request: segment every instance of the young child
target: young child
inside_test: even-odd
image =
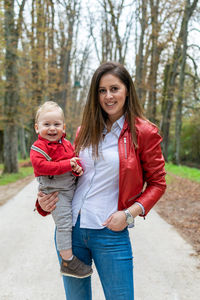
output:
[[[56,225],[56,239],[57,245],[60,255],[62,258],[60,271],[64,275],[80,278],[84,278],[92,274],[92,268],[81,261],[72,253],[72,244],[71,239],[72,223],[71,204],[75,187],[75,175],[80,177],[83,173],[82,167],[78,163],[78,159],[75,155],[74,149],[69,141],[65,139],[65,130],[64,115],[60,106],[56,103],[52,101],[48,101],[38,108],[35,120],[35,129],[39,139],[31,146],[30,157],[34,170],[35,175],[39,183],[39,190],[47,194],[57,191],[59,192],[58,196],[59,200],[56,205],[56,207],[52,214],[54,220]]]

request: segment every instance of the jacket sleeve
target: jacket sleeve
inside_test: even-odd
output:
[[[139,149],[141,165],[143,170],[144,181],[146,182],[146,187],[144,191],[141,195],[137,200],[137,202],[141,203],[145,210],[145,216],[164,193],[166,188],[166,184],[165,177],[166,173],[164,167],[165,163],[162,153],[160,144],[162,140],[161,136],[158,133],[158,129],[153,126],[148,126],[146,134],[139,136]]]
[[[39,200],[36,200],[35,207],[35,208],[38,212],[40,215],[45,216],[49,215],[50,213],[43,210],[40,205],[38,201]]]
[[[63,174],[67,172],[72,171],[71,165],[70,163],[70,159],[62,160],[57,162],[53,161],[47,161],[45,157],[41,154],[33,150],[31,150],[30,153],[30,157],[35,173],[42,175],[58,175]]]

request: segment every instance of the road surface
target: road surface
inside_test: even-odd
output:
[[[65,298],[55,250],[53,238],[54,232],[54,224],[51,216],[43,218],[33,211],[37,190],[37,183],[35,179],[13,198],[0,208],[0,300],[64,300]],[[200,300],[200,259],[194,256],[194,252],[191,246],[183,240],[173,227],[168,224],[152,209],[145,221],[141,218],[137,218],[136,223],[136,227],[129,231],[133,247],[134,259],[135,293],[135,300]],[[96,270],[92,277],[93,291],[93,300],[105,300]]]

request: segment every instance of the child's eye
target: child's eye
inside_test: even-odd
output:
[[[59,123],[55,123],[55,126],[60,126],[62,124]]]
[[[49,123],[44,123],[45,126],[49,126]]]

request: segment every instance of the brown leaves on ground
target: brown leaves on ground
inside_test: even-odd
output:
[[[155,208],[158,213],[170,224],[174,226],[184,239],[192,245],[196,251],[198,256],[200,253],[200,183],[191,181],[187,179],[176,176],[172,174],[168,174],[169,176],[169,183],[166,191],[162,198],[158,202]]]

